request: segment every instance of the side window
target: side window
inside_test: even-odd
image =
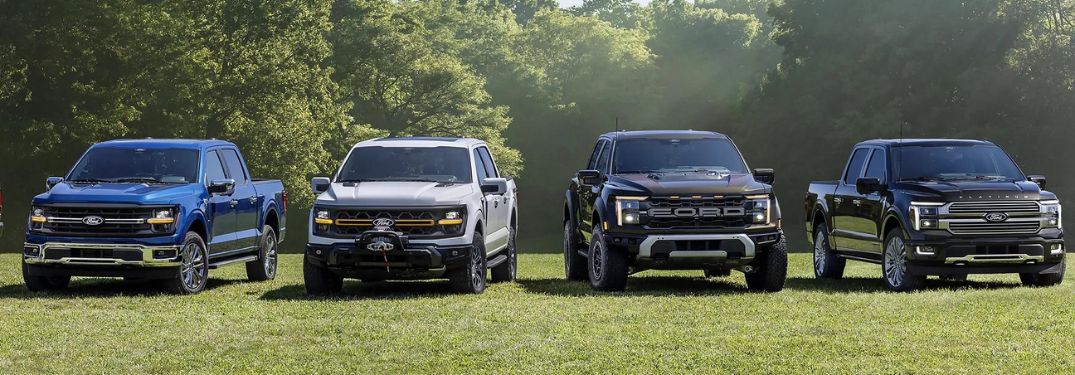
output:
[[[476,149],[477,150],[481,158],[486,170],[487,175],[491,177],[499,177],[498,171],[497,171],[494,163],[492,160],[489,150],[485,147],[481,147]]]
[[[845,184],[854,185],[861,174],[865,161],[870,149],[866,148],[860,148],[855,150],[849,163],[843,181]]]
[[[223,165],[221,162],[217,151],[210,151],[206,153],[205,162],[205,183],[208,184],[215,180],[227,179]]]
[[[885,152],[880,149],[875,149],[866,168],[865,177],[870,178],[876,178],[882,182],[886,182],[886,159]]]
[[[225,150],[220,150],[227,168],[229,178],[233,179],[239,184],[245,183],[248,179],[245,171],[236,151],[232,149],[223,149]]]
[[[598,159],[600,155],[600,152],[605,144],[605,140],[600,140],[595,146],[588,164],[587,169],[592,170],[597,168]]]
[[[482,183],[483,180],[489,177],[488,170],[477,148],[473,152],[473,157],[475,168],[478,178],[478,184]]]
[[[595,168],[603,173],[607,173],[611,148],[611,142],[605,142],[598,160],[597,164]]]

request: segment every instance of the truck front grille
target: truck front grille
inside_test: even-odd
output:
[[[47,221],[33,227],[36,232],[53,235],[92,236],[141,236],[160,235],[171,231],[171,224],[166,228],[160,225],[150,225],[146,221],[154,216],[154,212],[163,208],[173,208],[161,206],[119,206],[97,207],[67,206],[41,206]],[[95,225],[89,225],[83,222],[84,218],[92,216],[98,217],[103,220],[101,224]]]
[[[667,229],[690,228],[710,229],[723,228],[746,228],[748,216],[744,213],[753,207],[745,207],[747,202],[745,198],[739,197],[714,197],[652,197],[648,199],[646,209],[648,216],[648,220],[644,225],[650,229]],[[718,208],[725,212],[734,212],[734,215],[722,214],[718,216],[708,216],[701,213],[709,209]],[[670,215],[658,216],[653,213],[658,211],[678,213],[683,215]],[[696,214],[691,215],[692,209]]]
[[[1040,207],[1035,201],[998,201],[994,202],[959,202],[951,203],[947,212],[954,214],[986,214],[994,212],[1003,212],[1008,214],[1019,213],[1036,213],[1040,212]]]
[[[951,233],[959,235],[1009,235],[1032,234],[1036,233],[1041,229],[1042,223],[1041,209],[1036,201],[987,201],[985,202],[958,202],[950,203],[941,210],[942,217],[941,222],[942,228],[947,228]],[[991,214],[1004,214],[1006,220],[1000,221],[989,221],[984,218]]]
[[[358,236],[367,231],[374,230],[374,221],[381,219],[388,219],[392,221],[390,229],[413,238],[430,237],[442,237],[462,235],[465,225],[442,225],[438,222],[444,218],[446,212],[451,211],[464,212],[460,209],[454,208],[440,209],[344,209],[330,210],[330,216],[334,222],[330,227],[328,234],[335,237],[349,238]]]

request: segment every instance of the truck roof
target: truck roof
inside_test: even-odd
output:
[[[145,139],[126,139],[112,140],[98,143],[93,146],[124,147],[128,147],[175,148],[203,149],[216,146],[235,146],[233,143],[219,140],[178,139],[157,139],[147,138]]]
[[[357,143],[354,147],[382,146],[385,147],[467,147],[486,144],[481,140],[472,138],[450,137],[387,137],[368,140]]]
[[[995,145],[991,142],[978,140],[960,139],[874,139],[861,142],[857,145],[872,145],[889,147],[894,146],[957,146],[980,145]]]
[[[606,133],[601,136],[616,139],[656,138],[710,138],[729,139],[726,135],[720,133],[709,131],[683,130],[642,130],[640,131],[619,131]]]

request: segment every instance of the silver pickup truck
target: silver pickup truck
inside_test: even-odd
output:
[[[320,294],[340,291],[344,277],[369,281],[448,278],[454,291],[466,293],[482,293],[486,286],[486,270],[491,268],[492,282],[509,282],[515,280],[516,270],[517,201],[515,181],[501,176],[486,144],[480,140],[463,138],[409,137],[377,139],[361,142],[354,146],[333,179],[322,177],[312,179],[311,184],[317,198],[310,215],[310,230],[304,258],[305,287],[309,294]]]

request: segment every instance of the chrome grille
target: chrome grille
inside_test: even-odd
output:
[[[1003,212],[1010,215],[1014,213],[1036,213],[1040,212],[1040,208],[1036,201],[992,201],[988,202],[959,202],[951,203],[947,211],[952,214],[985,214],[993,212]]]
[[[41,208],[48,221],[32,228],[36,231],[56,235],[103,236],[140,236],[159,235],[164,232],[154,231],[154,225],[148,224],[145,220],[153,217],[155,211],[166,207],[131,206],[95,207],[67,206],[42,206]],[[103,224],[93,226],[82,223],[82,219],[88,216],[97,216],[104,219]]]
[[[949,230],[954,234],[972,234],[983,235],[996,234],[1000,235],[1013,234],[1032,234],[1038,232],[1040,228],[1040,221],[1010,221],[997,223],[993,223],[984,221],[980,222],[954,222],[948,223]]]

